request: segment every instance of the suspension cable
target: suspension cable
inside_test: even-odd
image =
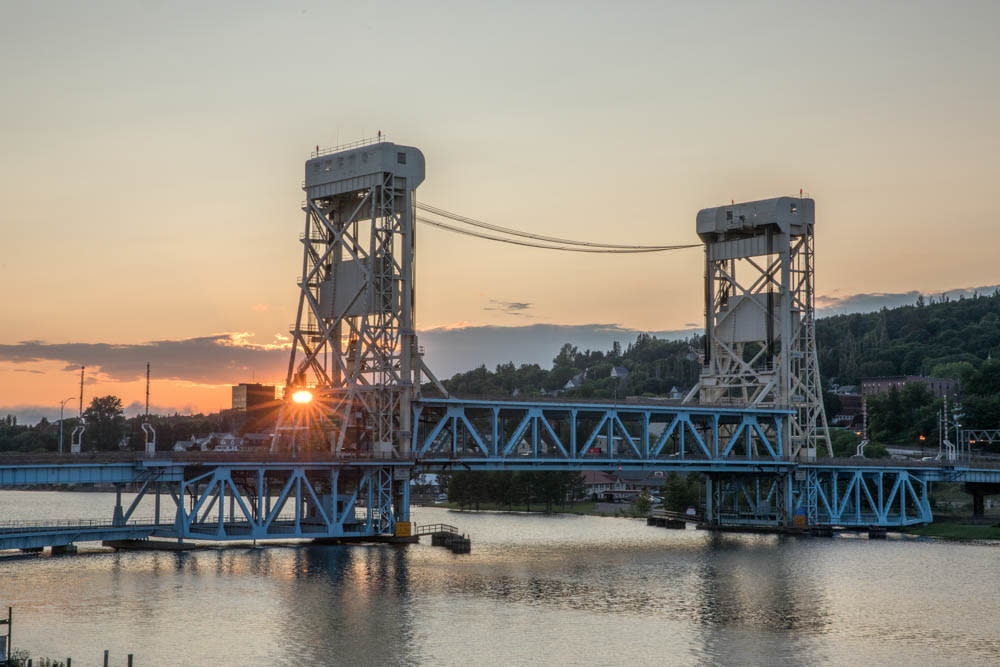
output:
[[[700,244],[665,246],[602,247],[571,247],[538,243],[500,237],[457,227],[438,221],[418,216],[416,221],[441,229],[477,238],[528,247],[572,252],[618,254],[629,254],[663,252],[696,247],[700,247]]]
[[[568,245],[607,249],[614,249],[647,252],[678,249],[684,247],[695,247],[694,245],[688,246],[676,246],[624,245],[579,241],[541,235],[501,226],[470,218],[427,204],[416,202],[416,207],[426,212],[477,227],[533,240]]]

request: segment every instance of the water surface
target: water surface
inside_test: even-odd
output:
[[[73,657],[74,665],[99,664],[104,649],[111,650],[112,664],[124,664],[125,653],[135,653],[137,665],[462,664],[860,664],[997,664],[1000,648],[1000,547],[907,539],[868,542],[865,537],[799,538],[665,530],[632,520],[590,517],[458,513],[417,507],[412,516],[418,523],[451,522],[473,537],[473,553],[459,556],[427,544],[416,545],[240,547],[182,553],[89,551],[76,557],[0,558],[0,605],[15,606],[15,645],[37,656]],[[107,494],[0,491],[0,518],[106,517],[113,503]]]

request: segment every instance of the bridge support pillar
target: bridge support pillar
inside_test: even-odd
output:
[[[973,516],[977,518],[984,517],[985,513],[985,495],[980,493],[973,493]]]
[[[782,507],[783,515],[783,523],[787,526],[793,523],[794,504],[793,491],[793,474],[784,474],[781,479],[783,494],[783,503]]]
[[[397,521],[406,522],[410,522],[410,484],[407,474],[407,479],[398,480],[398,504],[396,511]]]
[[[981,518],[985,516],[985,498],[989,495],[1000,494],[1000,484],[994,483],[970,482],[965,484],[965,491],[971,495],[973,499],[973,517],[977,518]]]
[[[121,502],[122,484],[115,484],[116,496],[116,500],[113,517],[113,526],[119,526],[124,525],[124,515]]]
[[[705,505],[705,524],[714,525],[717,523],[715,512],[714,496],[715,494],[715,481],[711,475],[705,475],[705,492],[706,496]]]

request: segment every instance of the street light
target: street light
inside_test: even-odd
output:
[[[60,424],[59,447],[58,451],[60,456],[63,454],[63,421],[64,407],[66,402],[75,398],[75,396],[71,396],[64,399],[60,401]]]

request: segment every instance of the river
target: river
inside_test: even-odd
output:
[[[520,664],[847,664],[997,664],[1000,654],[1000,547],[906,538],[870,541],[866,537],[804,538],[666,530],[635,520],[564,515],[472,514],[416,506],[412,518],[419,523],[450,522],[472,536],[472,554],[461,556],[431,545],[244,546],[179,553],[106,551],[82,547],[79,556],[0,558],[0,605],[15,608],[14,645],[38,656],[73,659],[74,667],[98,665],[107,648],[113,665],[124,665],[126,653],[134,653],[136,665]],[[101,493],[0,491],[0,518],[109,517],[114,497]]]

